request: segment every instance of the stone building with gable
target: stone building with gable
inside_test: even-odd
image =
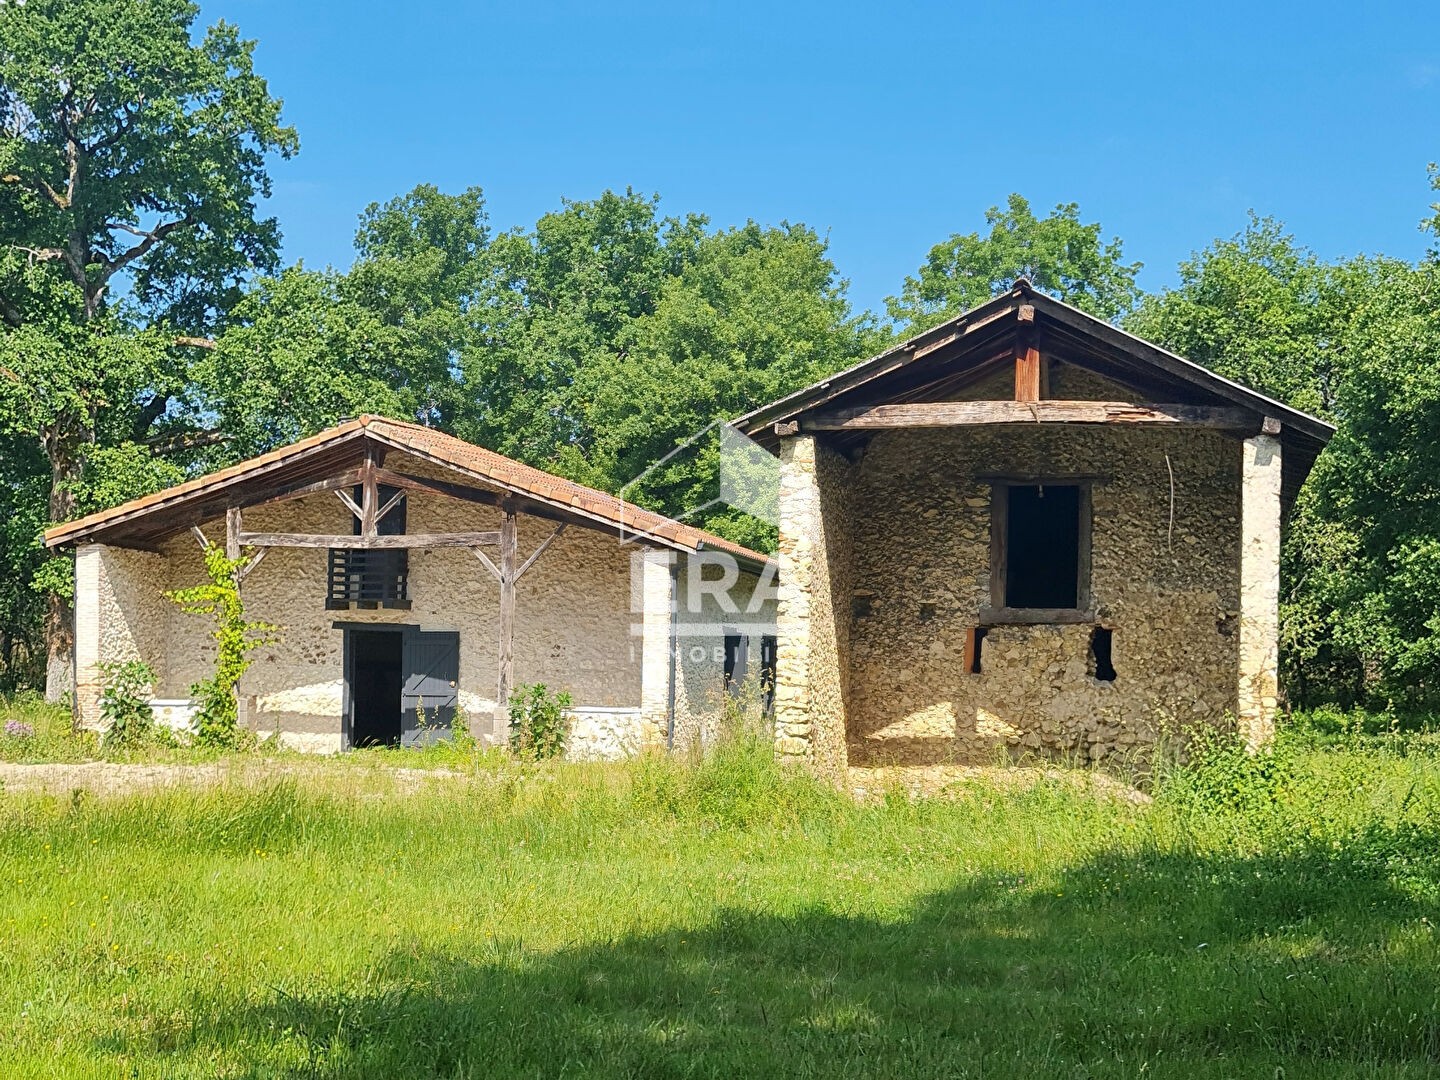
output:
[[[647,749],[694,745],[712,733],[727,697],[748,685],[773,686],[775,597],[773,560],[711,534],[420,425],[368,415],[220,471],[47,531],[47,546],[75,550],[75,710],[82,726],[99,727],[106,666],[140,659],[154,671],[153,706],[158,716],[184,728],[194,714],[191,687],[214,670],[215,648],[207,620],[181,611],[165,593],[207,581],[203,550],[213,544],[233,558],[249,553],[239,586],[247,617],[279,626],[279,643],[260,649],[238,687],[241,723],[299,749],[330,752],[368,744],[413,744],[446,732],[458,714],[484,742],[503,742],[508,734],[505,704],[514,687],[540,682],[573,698],[570,754],[583,758],[615,758]]]
[[[736,426],[778,456],[780,472],[777,749],[829,776],[849,765],[987,760],[1027,752],[1095,761],[1145,750],[1167,731],[1234,721],[1252,745],[1270,737],[1277,708],[1278,587],[1282,520],[1333,428],[1036,291],[1022,278],[1009,292],[867,361],[742,417]]]

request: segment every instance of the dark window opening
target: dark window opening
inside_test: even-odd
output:
[[[1100,681],[1113,682],[1116,678],[1116,672],[1112,660],[1113,633],[1112,629],[1098,626],[1093,628],[1091,638],[1091,660],[1093,671],[1093,677]]]
[[[988,632],[988,627],[972,627],[967,631],[966,650],[966,666],[968,671],[973,674],[982,674],[982,659],[983,643]]]
[[[764,713],[767,717],[772,714],[774,707],[777,666],[778,638],[774,635],[763,635],[761,639],[761,681],[762,703]]]
[[[408,549],[330,549],[327,608],[408,607]],[[395,506],[375,523],[377,534],[382,536],[405,535],[407,498],[401,497]],[[377,487],[377,513],[402,490],[385,484]],[[361,521],[352,515],[352,535],[361,535]],[[362,505],[363,488],[355,487],[352,496],[357,505]]]
[[[1081,514],[1081,490],[1078,485],[1047,484],[1005,487],[1006,507],[1004,605],[1009,608],[1074,609],[1079,607]]]
[[[738,695],[748,674],[748,637],[735,633],[725,633],[724,638],[724,684],[727,692],[733,696]]]

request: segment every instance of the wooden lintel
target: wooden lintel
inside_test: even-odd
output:
[[[986,608],[979,611],[978,620],[982,625],[1050,625],[1095,623],[1098,619],[1094,611],[1074,609],[1004,608]]]
[[[1032,401],[981,401],[892,404],[831,411],[807,417],[804,422],[807,431],[834,431],[1006,424],[1108,424],[1179,425],[1235,431],[1250,431],[1259,429],[1260,417],[1247,409],[1190,405],[1067,400],[1052,399]]]
[[[501,533],[493,531],[486,531],[433,534],[375,535],[370,536],[281,533],[239,533],[241,545],[263,547],[367,549],[410,549],[464,547],[499,543]]]

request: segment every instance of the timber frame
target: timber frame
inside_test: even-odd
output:
[[[513,661],[518,582],[571,526],[610,533],[622,543],[694,554],[706,549],[726,552],[744,567],[757,572],[768,558],[711,534],[420,425],[366,415],[236,466],[46,531],[45,542],[51,548],[96,543],[159,553],[163,541],[188,530],[204,549],[219,542],[230,560],[250,556],[236,573],[238,585],[255,572],[269,551],[278,548],[372,550],[468,548],[499,585],[499,659],[497,677],[496,734],[502,733],[514,680]],[[379,524],[412,492],[497,509],[500,517],[499,529],[431,533],[381,534]],[[250,509],[329,493],[345,506],[358,524],[354,534],[315,534],[248,530],[244,518]],[[519,516],[523,514],[551,522],[555,529],[523,559],[518,550]],[[212,541],[204,526],[223,519],[223,540]],[[386,487],[396,492],[382,501]]]
[[[776,454],[783,439],[813,432],[840,453],[852,458],[876,432],[889,429],[1011,425],[1117,425],[1164,428],[1188,427],[1219,431],[1239,441],[1257,435],[1278,436],[1284,448],[1284,502],[1288,506],[1335,428],[1036,291],[1023,277],[1007,291],[986,304],[901,343],[882,354],[736,419],[734,427]],[[1134,393],[1133,400],[1083,400],[1053,396],[1051,384],[1059,364],[1086,370]],[[1012,372],[1011,391],[1004,399],[973,400],[973,387],[1003,372]]]

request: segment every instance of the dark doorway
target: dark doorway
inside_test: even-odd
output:
[[[350,651],[351,746],[399,745],[402,733],[403,646],[405,635],[399,630],[352,630],[347,634]]]

